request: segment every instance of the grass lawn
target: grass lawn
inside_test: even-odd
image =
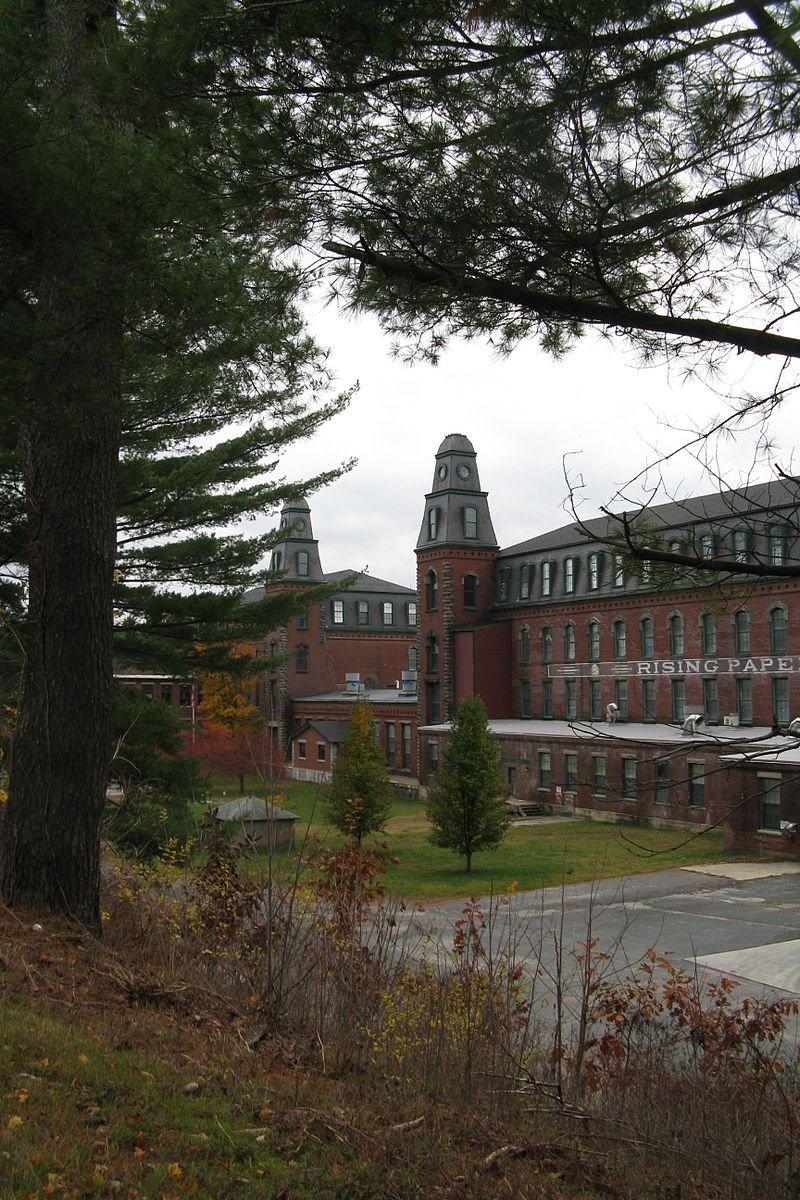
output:
[[[384,833],[365,844],[386,844],[398,861],[388,869],[387,890],[400,897],[428,900],[503,893],[510,888],[527,890],[595,879],[638,874],[668,868],[723,861],[732,857],[724,850],[722,833],[715,832],[693,837],[684,831],[652,829],[635,825],[572,820],[512,827],[500,848],[475,854],[472,873],[466,874],[462,860],[452,853],[432,846],[428,840],[429,827],[422,801],[397,797]],[[298,813],[296,847],[305,836],[335,846],[344,839],[325,820],[322,789],[316,784],[281,782],[279,804]]]

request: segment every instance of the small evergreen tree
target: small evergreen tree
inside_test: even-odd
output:
[[[478,850],[496,848],[502,841],[511,818],[503,799],[503,783],[496,740],[489,729],[485,707],[478,697],[470,697],[459,704],[441,765],[429,787],[427,813],[433,829],[429,839],[434,845],[452,850],[466,858],[466,871],[471,871],[473,853]]]
[[[392,793],[387,770],[381,759],[379,747],[375,738],[372,711],[367,701],[357,701],[333,766],[332,781],[325,800],[325,812],[330,822],[360,845],[365,835],[382,829],[390,813]]]

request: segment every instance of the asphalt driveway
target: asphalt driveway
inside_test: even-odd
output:
[[[587,938],[596,939],[596,950],[605,956],[602,968],[620,976],[629,973],[651,947],[686,969],[726,975],[739,980],[742,994],[761,995],[765,989],[800,996],[800,864],[752,863],[674,870],[633,877],[518,894],[498,903],[484,898],[482,908],[493,913],[483,937],[496,949],[513,939],[516,957],[530,975],[551,980],[556,968],[559,945],[565,961],[573,964]],[[407,912],[402,919],[407,945],[419,944],[424,955],[447,953],[452,945],[455,922],[462,916],[463,902],[447,901],[416,912]]]

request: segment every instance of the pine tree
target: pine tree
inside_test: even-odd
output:
[[[428,789],[427,812],[432,828],[430,839],[434,845],[452,850],[466,859],[466,871],[471,872],[473,854],[479,850],[496,848],[502,841],[510,821],[510,815],[503,798],[503,785],[497,741],[489,729],[485,707],[479,698],[473,697],[460,701],[440,765]]]
[[[0,363],[4,416],[0,463],[4,562],[25,579],[24,664],[9,795],[0,836],[0,892],[4,902],[63,912],[99,931],[99,837],[110,751],[114,637],[128,660],[162,659],[170,644],[186,650],[207,623],[218,636],[247,635],[247,622],[278,623],[267,605],[242,606],[240,589],[267,543],[232,539],[233,527],[308,487],[273,477],[282,448],[312,432],[342,405],[324,398],[328,379],[324,358],[306,334],[297,306],[306,279],[287,251],[301,237],[306,210],[287,202],[285,185],[269,163],[282,121],[282,102],[246,81],[260,74],[282,33],[278,25],[253,27],[244,9],[216,0],[169,0],[97,5],[93,0],[0,0],[0,122],[5,134],[0,163]]]
[[[375,735],[372,711],[367,701],[357,701],[348,723],[347,729],[333,765],[332,778],[325,800],[325,812],[330,822],[360,845],[364,836],[382,829],[390,814],[392,794],[388,773],[381,759],[380,750]]]

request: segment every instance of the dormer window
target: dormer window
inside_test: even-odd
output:
[[[578,560],[574,557],[570,557],[565,560],[564,567],[564,590],[565,594],[571,594],[575,592],[576,586],[578,564]]]
[[[439,533],[440,511],[439,507],[431,507],[428,513],[428,540],[432,541],[437,539]]]
[[[411,627],[416,627],[417,623],[417,601],[407,602],[406,609],[407,624]]]
[[[393,625],[394,617],[393,603],[389,601],[384,601],[382,604],[382,622],[384,626]]]
[[[712,533],[707,532],[702,534],[699,540],[699,549],[700,557],[706,559],[714,557],[715,551],[714,537]]]
[[[533,567],[531,563],[525,563],[520,567],[519,586],[519,599],[529,599],[532,591]]]
[[[615,554],[613,562],[614,564],[614,587],[625,587],[625,573],[624,566],[625,560],[623,554]]]
[[[509,599],[510,589],[510,577],[511,573],[510,568],[501,568],[498,573],[497,578],[497,598],[498,602],[504,602]]]
[[[477,508],[473,506],[465,506],[463,510],[464,532],[465,539],[476,539],[478,535],[478,517]]]
[[[784,566],[786,559],[786,535],[784,529],[780,527],[772,526],[769,531],[769,564],[772,566]]]
[[[332,601],[332,619],[334,624],[338,625],[344,623],[344,601],[336,599]]]
[[[358,625],[365,625],[369,624],[369,602],[364,600],[359,600],[356,605],[357,621]]]
[[[298,551],[296,557],[296,565],[297,575],[301,577],[307,577],[309,572],[309,556],[307,551]]]
[[[553,586],[554,570],[554,563],[549,560],[545,560],[541,566],[541,595],[547,597],[551,595]]]
[[[588,564],[588,577],[590,590],[598,590],[600,583],[600,554],[595,552],[589,555]]]
[[[277,571],[282,569],[282,552],[276,550],[273,555],[273,569]]]
[[[750,541],[749,529],[736,529],[733,534],[733,548],[734,558],[739,562],[743,562],[747,561],[749,551]]]

